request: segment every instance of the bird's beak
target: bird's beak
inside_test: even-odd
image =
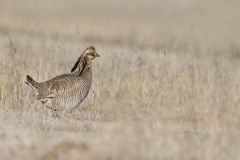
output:
[[[97,53],[96,52],[96,57],[100,57],[101,56]]]

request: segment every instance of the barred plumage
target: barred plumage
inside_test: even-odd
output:
[[[97,57],[99,57],[94,47],[90,46],[91,47],[86,48],[83,53],[78,59],[71,71],[71,73],[60,75],[49,80],[41,83],[34,81],[31,77],[27,75],[26,79],[26,83],[33,88],[34,92],[37,96],[37,99],[43,103],[46,106],[56,111],[71,111],[81,103],[85,98],[88,94],[91,86],[92,80],[92,72],[91,61]]]

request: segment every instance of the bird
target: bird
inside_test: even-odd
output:
[[[30,86],[34,90],[34,94],[41,103],[48,108],[54,111],[66,111],[70,112],[78,106],[87,96],[90,90],[92,82],[92,69],[91,62],[97,57],[101,57],[96,51],[95,46],[88,46],[83,52],[77,60],[72,68],[70,73],[63,74],[55,77],[51,79],[40,83],[36,81],[28,75],[26,75],[26,79],[25,83]]]

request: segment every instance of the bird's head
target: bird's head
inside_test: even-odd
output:
[[[95,47],[94,46],[90,46],[86,48],[83,52],[81,56],[79,57],[71,71],[72,72],[74,72],[78,67],[80,71],[81,70],[82,70],[84,65],[86,64],[86,58],[90,59],[88,60],[93,60],[97,57],[101,57],[100,56],[96,51]]]
[[[95,47],[94,46],[90,46],[86,48],[83,53],[84,57],[86,57],[90,59],[90,60],[94,60],[96,57],[100,57],[100,56],[96,51]]]

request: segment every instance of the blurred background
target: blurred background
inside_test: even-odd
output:
[[[239,96],[240,82],[240,0],[173,0],[169,1],[159,0],[134,0],[130,1],[98,0],[50,0],[46,1],[28,0],[23,1],[11,0],[0,0],[0,129],[0,159],[80,159],[157,159],[182,159],[187,160],[218,159],[239,159],[240,135],[240,100]],[[88,96],[75,112],[56,119],[32,95],[31,89],[24,84],[27,73],[39,82],[47,80],[57,75],[69,72],[76,60],[85,48],[90,45],[94,45],[101,57],[93,61],[94,73],[93,85]]]
[[[68,2],[60,0],[57,1],[53,0],[46,2],[42,2],[31,0],[20,2],[12,0],[8,1],[1,1],[0,10],[1,21],[0,24],[2,34],[11,32],[19,36],[35,36],[41,38],[62,36],[67,39],[76,41],[76,39],[90,43],[108,43],[130,45],[137,40],[140,46],[144,43],[151,43],[152,47],[158,48],[160,45],[166,48],[174,47],[175,43],[186,43],[186,47],[190,46],[192,41],[204,48],[214,45],[219,47],[226,43],[231,44],[235,44],[238,37],[239,29],[238,19],[240,14],[238,9],[240,5],[237,0],[225,1],[226,0],[203,1],[195,0],[173,1],[166,2],[164,1],[151,0],[147,2],[142,0],[138,1],[115,1],[107,0],[101,1],[95,0],[90,2],[84,1],[72,0]]]

